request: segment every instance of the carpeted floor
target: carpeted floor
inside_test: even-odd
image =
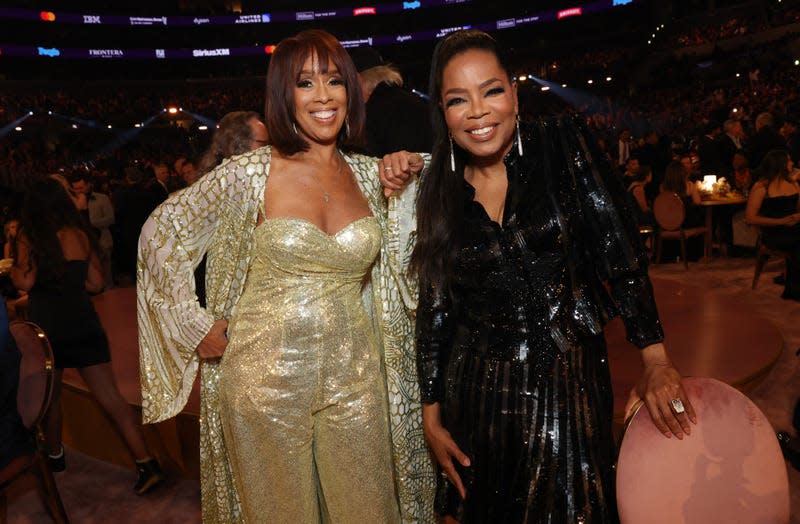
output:
[[[767,377],[750,395],[777,430],[791,430],[791,410],[800,395],[800,360],[794,353],[800,345],[800,302],[780,300],[781,287],[771,281],[781,268],[779,261],[772,261],[762,276],[756,290],[750,290],[753,273],[752,258],[718,258],[707,264],[694,262],[686,272],[681,264],[665,264],[653,266],[651,272],[653,276],[696,286],[730,300],[748,302],[759,313],[772,321],[781,332],[785,343],[783,353]],[[170,481],[145,497],[138,497],[131,491],[136,475],[129,470],[95,460],[74,450],[67,450],[68,470],[56,477],[67,510],[74,524],[176,523],[200,523],[198,483],[191,481]],[[23,483],[10,492],[9,523],[14,524],[36,524],[49,521],[34,491]],[[800,473],[788,466],[792,498],[792,524],[800,524]]]

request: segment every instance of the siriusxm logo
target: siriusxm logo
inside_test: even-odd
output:
[[[404,1],[403,4],[403,9],[406,10],[413,9],[417,9],[421,7],[421,2],[418,0],[409,2]]]
[[[37,47],[37,51],[39,56],[57,57],[61,54],[59,49],[55,48],[49,48]]]
[[[264,23],[270,23],[271,21],[271,15],[267,13],[265,13],[261,15],[263,24]]]

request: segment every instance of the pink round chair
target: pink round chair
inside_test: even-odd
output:
[[[684,388],[696,411],[698,423],[692,426],[692,434],[681,439],[664,437],[652,422],[647,408],[637,410],[631,418],[621,445],[617,468],[617,495],[621,524],[708,524],[712,523],[765,524],[785,524],[789,522],[790,504],[786,466],[773,428],[760,410],[743,394],[722,382],[708,378],[691,377],[684,380]]]

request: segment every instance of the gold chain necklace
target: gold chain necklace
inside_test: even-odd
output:
[[[315,181],[320,187],[322,191],[323,195],[323,199],[326,204],[330,202],[330,195],[321,181],[318,177],[314,176],[312,177]],[[345,161],[338,155],[338,162],[337,171],[335,177],[338,179],[342,172],[342,165]]]

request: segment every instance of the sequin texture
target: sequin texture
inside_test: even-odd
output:
[[[417,323],[418,363],[423,403],[440,402],[443,423],[472,462],[468,468],[457,466],[467,489],[467,499],[462,501],[450,483],[439,478],[437,510],[456,517],[461,523],[492,522],[521,523],[616,522],[613,475],[615,451],[611,430],[613,401],[602,326],[617,313],[623,317],[629,340],[642,348],[663,338],[636,226],[624,201],[624,189],[601,158],[580,124],[570,119],[540,121],[524,128],[526,157],[519,157],[514,148],[505,159],[509,183],[502,226],[491,221],[466,181],[458,198],[464,201],[464,221],[458,232],[458,249],[450,290],[442,290],[422,281]],[[602,283],[608,282],[611,297]]]

